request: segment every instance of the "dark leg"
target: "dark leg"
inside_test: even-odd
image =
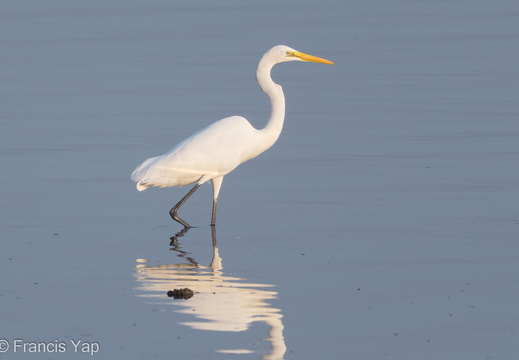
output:
[[[212,225],[211,230],[212,244],[214,248],[217,247],[216,231],[216,227]]]
[[[213,226],[215,226],[216,220],[216,215],[217,203],[217,199],[214,199],[213,202],[212,212],[211,223],[210,225]]]
[[[213,203],[212,212],[211,223],[210,225],[214,227],[216,223],[216,214],[218,197],[223,179],[223,176],[219,176],[221,177],[214,178],[211,180],[213,185]]]
[[[173,219],[181,224],[186,228],[191,228],[191,226],[186,222],[180,218],[177,214],[178,209],[185,203],[188,199],[201,185],[202,184],[197,184],[176,204],[170,211],[170,215]]]

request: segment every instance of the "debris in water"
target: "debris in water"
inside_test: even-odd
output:
[[[183,288],[185,289],[178,289],[170,290],[167,292],[167,296],[169,297],[173,297],[175,299],[182,299],[186,300],[190,298],[194,295],[194,293],[191,289],[187,288]]]

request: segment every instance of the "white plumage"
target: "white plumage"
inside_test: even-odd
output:
[[[213,208],[211,225],[215,225],[216,215],[216,205],[223,177],[242,163],[255,157],[269,148],[274,144],[282,130],[285,111],[285,104],[284,95],[281,87],[273,82],[270,76],[271,69],[276,63],[295,60],[334,64],[327,60],[301,53],[282,44],[269,50],[261,59],[256,74],[259,85],[271,100],[272,110],[270,118],[265,128],[257,130],[244,117],[234,116],[222,119],[197,132],[175,146],[166,154],[148,159],[139,165],[132,174],[131,179],[137,183],[137,190],[142,191],[152,186],[159,187],[182,186],[196,183],[195,187],[171,209],[170,216],[187,228],[191,226],[177,215],[177,210],[194,192],[201,185],[209,180],[213,182]]]

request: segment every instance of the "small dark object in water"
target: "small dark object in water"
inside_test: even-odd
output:
[[[187,288],[183,288],[185,289],[178,289],[170,290],[167,292],[167,296],[169,297],[173,297],[175,299],[182,299],[186,300],[192,297],[194,293],[191,289]]]

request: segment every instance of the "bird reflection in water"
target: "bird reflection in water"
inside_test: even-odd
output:
[[[227,275],[223,270],[222,259],[219,254],[217,245],[215,228],[211,226],[212,234],[212,247],[213,253],[212,260],[208,266],[201,265],[187,252],[183,250],[179,240],[189,229],[186,228],[171,238],[171,250],[178,252],[178,256],[188,262],[153,266],[144,265],[147,260],[139,259],[135,275],[139,284],[136,289],[144,292],[138,296],[160,300],[166,300],[168,291],[175,289],[189,289],[193,291],[193,296],[186,296],[186,300],[172,300],[167,302],[178,307],[177,312],[194,316],[196,321],[180,323],[194,329],[201,330],[235,332],[246,331],[253,322],[265,322],[269,327],[269,336],[266,340],[271,344],[271,353],[261,355],[264,360],[282,359],[286,351],[283,335],[282,316],[279,309],[274,308],[266,301],[277,298],[277,292],[270,290],[274,285],[249,283],[245,279]],[[216,352],[235,354],[252,353],[253,351],[246,349],[221,349]]]

